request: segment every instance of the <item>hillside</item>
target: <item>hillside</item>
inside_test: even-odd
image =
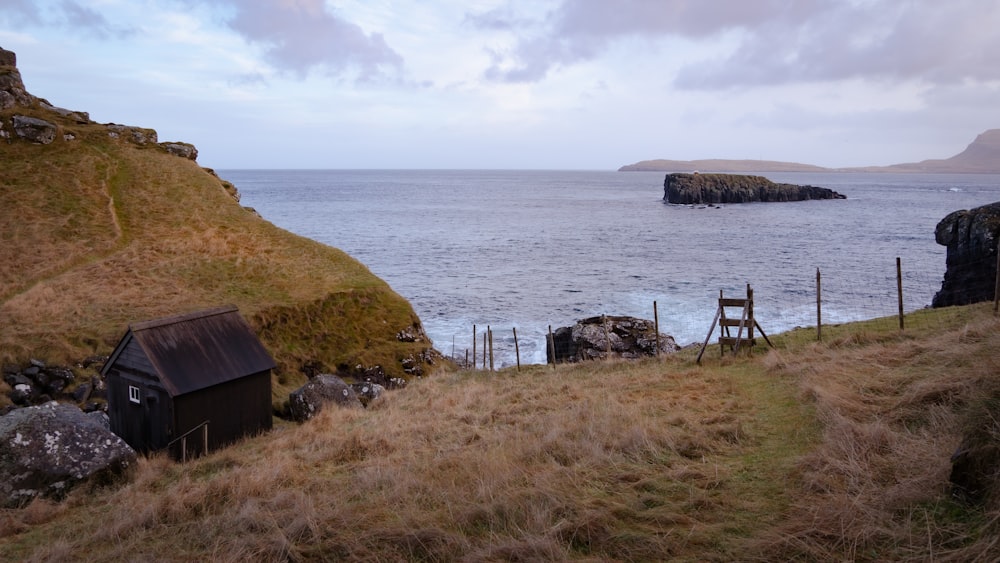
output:
[[[231,561],[264,560],[410,561],[994,561],[1000,535],[1000,497],[996,472],[1000,387],[996,379],[1000,324],[988,304],[922,311],[907,316],[904,332],[893,318],[824,328],[824,343],[816,343],[813,329],[772,336],[776,350],[759,349],[752,358],[720,358],[715,348],[695,365],[696,348],[658,359],[543,366],[493,373],[458,371],[416,381],[405,392],[384,395],[367,409],[329,409],[304,425],[280,424],[275,430],[184,465],[159,456],[142,460],[127,483],[79,488],[61,503],[38,499],[26,508],[0,510],[0,558],[41,561],[158,559]],[[991,476],[968,504],[953,496],[949,476],[957,447],[976,452],[976,443],[986,443],[981,476]]]
[[[348,372],[379,365],[391,376],[408,377],[401,364],[407,358],[423,370],[432,356],[412,307],[364,266],[342,252],[280,229],[239,204],[237,189],[195,162],[193,147],[180,143],[159,143],[153,130],[92,122],[85,112],[63,110],[26,93],[16,67],[0,59],[0,153],[4,165],[0,184],[0,309],[0,362],[24,362],[33,357],[52,363],[71,363],[92,355],[109,353],[129,323],[227,304],[237,304],[279,364],[275,382],[276,401],[306,379],[301,369]]]
[[[808,172],[884,172],[907,173],[977,173],[1000,174],[1000,129],[991,129],[981,134],[961,153],[946,159],[930,159],[915,163],[898,164],[886,166],[873,166],[846,168],[828,168],[806,164],[776,161],[711,159],[686,161],[658,159],[654,160],[646,160],[620,167],[619,171],[705,172],[722,173]]]

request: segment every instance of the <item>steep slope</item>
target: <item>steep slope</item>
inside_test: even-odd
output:
[[[255,328],[278,363],[276,400],[305,379],[303,371],[340,371],[347,375],[381,366],[389,377],[407,377],[427,369],[434,356],[411,306],[360,263],[340,251],[277,228],[239,204],[235,188],[195,162],[191,145],[157,142],[154,130],[91,122],[85,113],[58,109],[25,93],[15,66],[0,64],[0,264],[0,362],[22,362],[31,356],[60,363],[109,352],[129,323],[229,303],[237,305]]]

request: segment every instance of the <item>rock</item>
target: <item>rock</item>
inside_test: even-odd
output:
[[[80,124],[85,124],[90,122],[89,113],[81,111],[75,111],[53,106],[45,102],[40,102],[40,106],[43,108],[75,121]]]
[[[44,120],[32,117],[20,115],[15,115],[12,120],[14,131],[17,136],[30,142],[41,144],[49,144],[54,140],[57,132],[57,125]]]
[[[562,327],[554,331],[552,339],[547,348],[547,360],[553,362],[552,351],[554,347],[556,362],[575,362],[585,360],[608,358],[608,342],[610,341],[611,355],[627,359],[633,359],[656,355],[656,335],[653,321],[625,316],[591,317],[580,321],[571,327]],[[659,334],[660,353],[672,353],[680,349],[672,337],[664,334]]]
[[[350,385],[363,406],[367,407],[374,401],[384,394],[385,388],[379,384],[368,382],[361,383],[354,383]]]
[[[85,403],[90,397],[91,389],[91,383],[82,383],[74,390],[72,395],[73,399],[76,403],[81,404]]]
[[[15,404],[21,406],[26,406],[31,404],[32,398],[36,395],[36,391],[32,385],[23,383],[12,385],[12,390],[9,396],[11,401]]]
[[[320,374],[298,389],[292,392],[289,397],[289,411],[292,419],[300,422],[308,420],[318,414],[326,404],[333,403],[343,407],[352,408],[359,408],[363,406],[352,388],[340,378],[331,374]]]
[[[191,160],[197,160],[198,152],[194,145],[188,143],[178,142],[165,142],[160,144],[168,153]]]
[[[112,123],[106,125],[109,132],[109,136],[113,138],[122,138],[139,145],[152,144],[156,144],[158,136],[155,130],[151,129],[122,125]]]
[[[1000,201],[973,209],[953,212],[939,222],[935,230],[936,243],[947,247],[945,273],[941,288],[932,299],[932,307],[940,307],[969,304],[994,299],[997,258],[997,242],[1000,237]]]
[[[14,52],[10,51],[0,48],[0,66],[5,66],[16,67],[16,55]]]
[[[781,202],[826,199],[845,199],[845,196],[826,188],[775,183],[761,176],[726,174],[692,174],[675,173],[665,175],[663,200],[675,204],[703,204],[765,202]]]
[[[136,460],[136,454],[127,444],[94,419],[73,406],[51,402],[43,405],[18,409],[0,418],[0,505],[8,508],[22,506],[37,496],[60,498],[75,485],[87,479],[110,477],[121,473]]]

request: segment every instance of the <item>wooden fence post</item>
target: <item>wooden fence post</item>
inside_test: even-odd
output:
[[[494,354],[492,332],[489,326],[487,331],[489,336],[488,338],[489,344],[489,371],[492,372],[494,371]]]
[[[997,252],[997,263],[995,279],[994,306],[993,310],[995,315],[1000,311],[1000,241],[998,241]]]
[[[655,343],[655,357],[659,356],[660,341],[659,340],[659,327],[658,320],[657,303],[654,299],[653,305],[654,319]]]
[[[517,334],[515,326],[513,332],[515,348],[516,360],[517,371],[520,372],[520,362],[519,347]]]
[[[487,327],[483,337],[484,339],[483,346],[482,369],[485,370],[487,369],[487,354],[488,334],[490,330],[489,324]]]
[[[822,337],[822,318],[821,295],[821,272],[818,267],[816,270],[816,301],[817,323],[817,341],[821,343]]]
[[[477,329],[475,324],[473,324],[472,352],[472,364],[466,364],[470,365],[472,370],[475,370],[476,366],[477,356]]]
[[[208,438],[208,423],[206,422],[202,427],[203,449],[203,455],[207,455],[209,451]]]
[[[606,349],[607,359],[611,360],[611,343],[609,331],[607,321],[606,315],[602,315],[602,322],[606,339]]]
[[[553,333],[551,325],[548,325],[548,346],[550,353],[552,364],[553,369],[556,369],[556,357],[554,339]]]
[[[901,261],[900,257],[896,258],[897,281],[898,303],[899,329],[904,331],[904,314],[903,295],[902,278]]]

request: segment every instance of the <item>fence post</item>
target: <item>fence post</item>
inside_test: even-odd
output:
[[[206,422],[202,427],[203,449],[203,455],[207,455],[209,451],[208,438],[208,423]]]
[[[548,349],[549,349],[552,362],[552,366],[555,371],[556,368],[556,356],[555,349],[554,338],[551,325],[548,325]]]
[[[472,352],[472,364],[466,364],[471,366],[472,370],[474,371],[476,367],[477,355],[477,329],[475,324],[473,324]]]
[[[483,358],[482,369],[486,371],[487,365],[487,352],[488,336],[490,328],[488,324],[486,330],[484,333],[483,352]]]
[[[816,300],[817,322],[817,341],[821,342],[822,338],[821,333],[822,323],[821,300],[821,272],[818,267],[816,270]]]
[[[602,322],[606,339],[606,349],[607,359],[610,360],[611,358],[611,343],[609,331],[607,321],[606,315],[602,315]]]
[[[488,331],[489,351],[489,371],[492,372],[494,371],[494,354],[492,332],[488,327],[487,333]]]
[[[655,341],[655,357],[659,357],[659,347],[660,349],[659,334],[658,316],[657,307],[657,303],[654,299],[653,305],[654,319]]]
[[[904,317],[903,294],[902,280],[901,261],[900,257],[896,258],[897,281],[898,303],[899,327],[900,330],[904,330]]]
[[[997,252],[997,265],[995,279],[994,306],[993,310],[995,315],[997,314],[1000,309],[1000,241],[998,241]]]
[[[519,347],[516,329],[514,326],[513,331],[516,359],[517,371],[520,372],[520,362]]]

